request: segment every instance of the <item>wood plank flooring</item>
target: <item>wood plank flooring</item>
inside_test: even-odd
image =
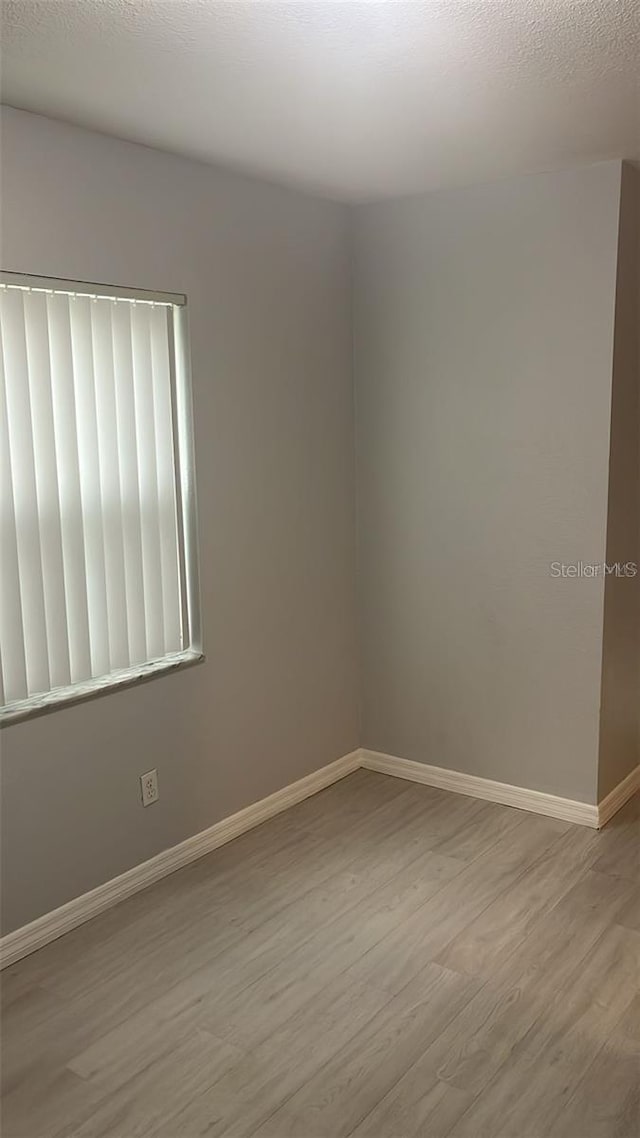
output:
[[[2,975],[2,1131],[4,1138],[418,1138],[640,1138],[640,906],[638,800],[630,802],[602,833],[361,770],[6,970]]]

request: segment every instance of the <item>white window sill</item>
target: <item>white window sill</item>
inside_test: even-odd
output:
[[[105,694],[145,682],[157,676],[169,673],[202,662],[205,658],[203,652],[195,649],[187,649],[138,666],[129,668],[98,678],[61,688],[53,689],[46,693],[8,704],[0,709],[0,727],[31,718]]]

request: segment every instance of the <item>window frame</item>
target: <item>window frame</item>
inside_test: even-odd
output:
[[[0,283],[20,288],[50,292],[74,293],[91,297],[118,298],[160,302],[171,308],[173,318],[169,322],[169,352],[173,437],[173,451],[176,485],[179,563],[184,647],[180,650],[146,662],[18,700],[0,707],[0,728],[138,684],[204,661],[201,611],[192,382],[187,301],[186,294],[163,292],[0,270]]]

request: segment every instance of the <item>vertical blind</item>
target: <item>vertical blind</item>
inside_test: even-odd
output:
[[[2,573],[0,579],[0,634],[2,706],[150,662],[183,649],[184,625],[172,383],[172,305],[164,302],[0,284],[0,448]]]

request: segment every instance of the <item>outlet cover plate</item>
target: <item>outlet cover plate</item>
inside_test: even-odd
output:
[[[140,778],[142,805],[145,807],[150,805],[157,801],[159,797],[158,779],[157,770],[153,769],[141,775]]]

